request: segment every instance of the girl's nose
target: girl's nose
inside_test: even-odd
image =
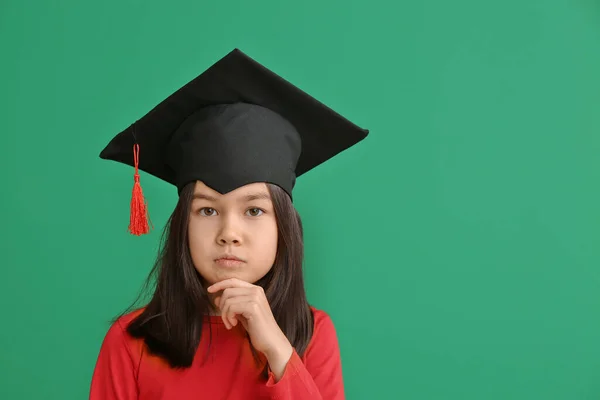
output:
[[[231,244],[237,245],[241,243],[241,238],[239,226],[233,218],[224,219],[222,228],[217,238],[218,243],[222,245]]]

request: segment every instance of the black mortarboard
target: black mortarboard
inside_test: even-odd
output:
[[[235,48],[204,72],[161,102],[147,114],[113,138],[100,154],[101,158],[117,161],[136,167],[136,186],[140,186],[137,168],[176,186],[179,192],[187,183],[199,180],[220,193],[225,193],[249,183],[264,182],[276,184],[285,190],[291,197],[296,178],[365,138],[369,131],[357,126]]]

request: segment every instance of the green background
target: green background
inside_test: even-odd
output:
[[[309,301],[330,313],[338,329],[348,399],[600,399],[600,160],[600,4],[597,0],[423,1],[212,1],[2,1],[0,5],[0,169],[2,176],[0,219],[2,226],[0,399],[87,399],[92,370],[110,318],[133,301],[154,259],[160,231],[176,202],[175,189],[144,173],[141,178],[156,231],[139,239],[126,233],[133,175],[131,168],[97,158],[100,150],[119,131],[236,46],[371,132],[364,142],[300,179],[294,194],[306,227],[306,272]]]

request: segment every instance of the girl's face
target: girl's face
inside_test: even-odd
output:
[[[190,253],[196,269],[209,285],[228,278],[237,278],[253,284],[268,273],[274,263],[277,250],[278,230],[273,206],[266,183],[255,183],[249,184],[223,195],[213,190],[201,182],[197,180],[192,203],[188,231]]]

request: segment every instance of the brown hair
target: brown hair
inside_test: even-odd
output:
[[[165,358],[173,368],[190,367],[201,338],[204,316],[209,314],[211,306],[208,295],[202,284],[203,279],[194,267],[188,246],[188,226],[195,181],[182,188],[178,202],[163,231],[158,257],[138,297],[131,307],[113,321],[131,310],[146,290],[153,288],[153,295],[141,313],[128,325],[127,330],[134,337],[143,338],[150,352]],[[298,353],[302,356],[313,334],[313,316],[306,298],[302,268],[304,254],[302,225],[301,220],[288,194],[277,185],[267,184],[274,208],[278,229],[278,247],[273,267],[257,284],[263,288],[277,323]],[[256,357],[257,352],[252,349]]]

